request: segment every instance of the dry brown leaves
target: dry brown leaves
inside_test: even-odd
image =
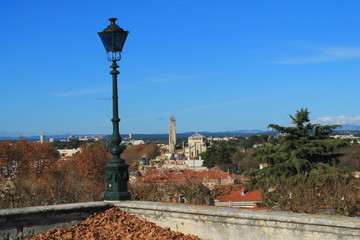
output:
[[[146,220],[140,219],[135,216],[127,214],[123,211],[119,210],[114,207],[103,212],[95,213],[84,221],[65,229],[52,229],[44,234],[40,234],[33,238],[27,240],[43,240],[47,239],[58,240],[100,240],[104,239],[109,240],[117,239],[126,240],[142,239],[147,240],[198,240],[199,238],[193,235],[185,235],[182,233],[175,231],[171,231],[170,228],[159,227],[153,223]]]

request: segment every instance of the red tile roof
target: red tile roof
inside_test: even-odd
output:
[[[232,202],[251,201],[262,201],[261,192],[260,190],[249,192],[244,193],[245,189],[246,188],[242,188],[239,190],[233,190],[228,194],[223,195],[216,197],[216,200],[218,200],[221,202],[227,202],[232,201]]]

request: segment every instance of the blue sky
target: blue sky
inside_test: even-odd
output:
[[[112,119],[110,62],[106,61],[106,54],[97,33],[107,27],[110,17],[118,18],[118,25],[130,32],[124,47],[122,59],[119,63],[119,105],[121,133],[167,133],[169,116],[173,113],[177,121],[177,132],[196,131],[227,131],[243,129],[266,129],[269,123],[288,125],[290,121],[288,115],[303,107],[309,108],[312,121],[327,124],[360,124],[359,92],[360,88],[360,1],[337,1],[327,0],[307,1],[173,0],[79,0],[75,1],[31,0],[0,0],[1,53],[0,58],[0,136],[26,136],[44,134],[112,134]]]

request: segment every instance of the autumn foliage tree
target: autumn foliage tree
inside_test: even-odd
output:
[[[69,161],[61,161],[59,154],[50,144],[44,143],[31,142],[21,139],[17,141],[0,141],[0,161],[1,177],[4,179],[0,189],[2,192],[2,207],[19,207],[24,206],[53,204],[91,200],[99,200],[103,191],[104,179],[104,166],[109,156],[104,144],[94,144],[84,146],[82,152]]]
[[[44,205],[102,200],[106,188],[105,175],[105,165],[112,156],[109,152],[105,144],[99,142],[83,144],[80,152],[74,155],[69,160],[61,160],[58,152],[49,144],[42,144],[21,139],[17,141],[0,141],[0,181],[0,204],[1,208],[18,207]],[[143,145],[131,146],[124,152],[122,157],[126,159],[128,163],[134,159],[138,159],[145,154],[150,158],[154,158],[158,150],[157,144],[141,144]]]
[[[44,195],[47,189],[46,186],[48,177],[51,171],[56,169],[59,158],[59,153],[52,148],[49,144],[43,144],[35,142],[31,142],[21,139],[17,141],[0,141],[0,174],[3,179],[7,179],[1,189],[2,193],[2,205],[10,207],[32,205],[43,205],[46,198]]]
[[[2,184],[0,189],[3,194],[2,203],[2,207],[17,207],[39,205],[58,204],[63,203],[101,200],[105,189],[104,171],[104,166],[111,157],[103,143],[95,143],[83,145],[80,152],[68,160],[60,160],[59,154],[51,145],[31,142],[22,139],[13,142],[9,141],[0,141],[0,166],[2,177],[7,179]]]
[[[111,157],[111,155],[108,151],[105,144],[97,142],[95,143],[88,143],[81,146],[80,151],[68,160],[58,162],[57,168],[52,171],[49,175],[48,186],[51,192],[52,202],[54,204],[74,202],[97,201],[102,200],[106,185],[104,177],[105,173],[104,166]]]
[[[121,157],[129,161],[136,160],[140,159],[143,155],[145,155],[150,159],[154,158],[157,156],[158,152],[158,148],[157,144],[153,143],[149,143],[151,144],[142,144],[130,146],[127,147],[122,154]]]
[[[345,166],[349,167],[352,171],[360,171],[360,144],[356,143],[351,146],[346,148],[341,151],[345,154],[340,157],[340,163]]]
[[[15,160],[13,143],[10,141],[5,140],[0,142],[0,159],[1,177],[6,178],[15,177],[16,160]]]
[[[125,149],[121,156],[125,161],[125,162],[131,166],[129,170],[136,170],[132,168],[137,165],[132,163],[135,163],[133,162],[138,160],[145,155],[146,155],[148,159],[152,159],[156,157],[158,155],[159,151],[157,144],[153,143],[149,143],[151,144],[141,144],[137,145],[129,146]]]
[[[48,144],[43,144],[35,142],[29,142],[25,140],[21,139],[13,142],[5,140],[0,142],[0,166],[2,169],[1,175],[6,178],[11,177],[13,178],[18,177],[30,177],[39,178],[41,177],[54,166],[59,158],[59,153],[55,150]]]
[[[174,200],[178,200],[179,196],[186,198],[186,203],[201,205],[214,205],[214,194],[216,193],[203,184],[202,179],[195,176],[189,176],[183,175],[181,179],[174,179],[175,172],[169,171],[160,172],[155,171],[153,172],[149,172],[143,176],[138,176],[136,181],[129,185],[129,191],[131,192],[133,200],[150,201],[155,201],[169,202]]]
[[[82,145],[80,153],[77,154],[62,167],[64,168],[68,167],[67,171],[75,171],[79,176],[80,180],[84,186],[81,192],[86,193],[91,200],[100,200],[105,192],[105,182],[104,178],[105,174],[105,170],[104,166],[111,157],[111,155],[106,148],[105,144],[101,143],[92,143],[90,144]],[[70,165],[73,169],[69,169]]]

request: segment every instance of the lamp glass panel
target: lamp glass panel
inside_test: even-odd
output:
[[[127,35],[128,32],[124,31],[125,32],[103,32],[99,34],[100,37],[105,48],[107,52],[121,52],[125,42]]]

